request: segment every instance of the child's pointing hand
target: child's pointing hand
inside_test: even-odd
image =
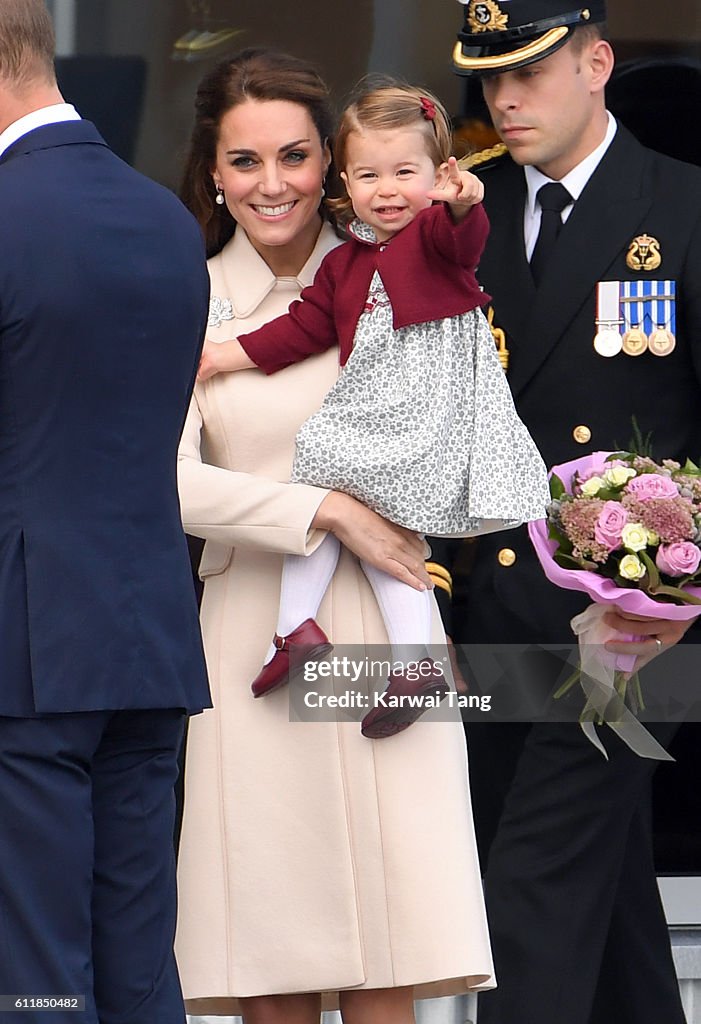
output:
[[[427,197],[433,200],[445,202],[451,206],[451,211],[456,219],[460,219],[465,216],[469,208],[481,202],[484,196],[484,186],[481,180],[469,171],[461,170],[455,157],[450,157],[446,166],[447,175],[443,186],[435,188],[427,193]]]

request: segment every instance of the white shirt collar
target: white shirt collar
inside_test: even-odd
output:
[[[15,142],[22,137],[37,128],[50,124],[82,119],[72,104],[60,103],[41,108],[23,116],[8,126],[0,135],[0,156]]]
[[[607,112],[608,121],[607,128],[604,138],[598,147],[560,180],[573,198],[577,200],[608,149],[616,133],[617,123],[611,112]],[[532,166],[524,166],[528,191],[527,206],[527,216],[536,217],[537,193],[541,186],[552,181],[536,168]],[[571,205],[563,210],[563,221],[566,220],[571,209]]]

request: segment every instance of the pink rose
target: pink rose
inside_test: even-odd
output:
[[[621,546],[621,533],[628,520],[628,511],[616,501],[606,501],[602,508],[595,527],[595,538],[597,542],[605,547],[611,552]]]
[[[626,491],[642,501],[657,498],[664,498],[677,497],[679,493],[679,487],[671,478],[659,474],[647,473],[630,480],[626,487]]]
[[[693,575],[697,570],[701,561],[701,551],[694,543],[687,541],[660,545],[656,557],[657,568],[662,572],[673,577],[679,577],[687,575]]]

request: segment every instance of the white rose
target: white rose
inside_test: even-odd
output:
[[[637,552],[646,548],[648,543],[648,530],[640,523],[629,523],[622,529],[621,536],[623,545],[628,551]],[[638,577],[629,577],[633,579]]]
[[[582,494],[588,497],[592,497],[596,495],[600,489],[604,486],[604,479],[599,476],[593,476],[581,484],[581,490]]]
[[[625,579],[632,580],[641,579],[645,574],[645,567],[639,558],[634,554],[628,554],[622,558],[619,567],[619,575]]]
[[[604,474],[604,479],[606,484],[612,487],[619,487],[623,485],[630,479],[636,476],[636,471],[629,467],[620,467],[616,466],[606,470]]]

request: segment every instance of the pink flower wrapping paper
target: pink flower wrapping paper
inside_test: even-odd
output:
[[[620,686],[622,675],[633,672],[636,655],[616,655],[606,651],[603,645],[609,639],[636,640],[636,635],[615,633],[602,622],[604,608],[595,606],[614,606],[624,612],[653,618],[686,621],[701,615],[701,605],[677,603],[662,597],[655,597],[634,586],[626,587],[592,569],[564,567],[554,560],[561,542],[549,536],[549,519],[542,519],[528,523],[529,536],[547,578],[557,586],[586,594],[594,604],[572,620],[573,632],[578,636],[581,661],[581,681],[587,700],[580,723],[586,735],[603,755],[607,755],[591,720],[593,711],[639,755],[658,760],[671,760],[670,756],[626,707]],[[549,473],[561,479],[567,494],[572,494],[572,483],[576,475],[580,481],[601,475],[610,467],[621,463],[609,461],[613,452],[595,452],[552,468]],[[599,553],[602,560],[615,548],[622,529],[630,517],[623,507],[611,508],[616,502],[603,501],[597,517],[596,540],[601,546]],[[679,492],[673,482],[639,476],[626,490],[635,498],[641,500],[659,499],[672,500]],[[659,558],[657,569],[667,573],[667,566],[694,569],[694,556],[685,549],[693,547],[690,542],[670,546],[677,559]],[[684,583],[684,592],[701,599],[701,587]],[[616,693],[621,699],[615,700],[615,722],[605,715]]]
[[[685,621],[701,615],[701,606],[676,604],[656,599],[636,588],[623,588],[611,580],[589,570],[564,568],[556,563],[553,558],[559,543],[548,536],[548,520],[542,519],[528,523],[529,536],[547,578],[557,586],[585,593],[595,602],[601,604],[614,604],[623,611],[658,618]],[[549,475],[557,475],[567,487],[575,473],[583,474],[605,468],[605,460],[613,453],[607,452],[595,452],[578,459],[552,467]],[[687,585],[684,589],[701,600],[701,586]]]

